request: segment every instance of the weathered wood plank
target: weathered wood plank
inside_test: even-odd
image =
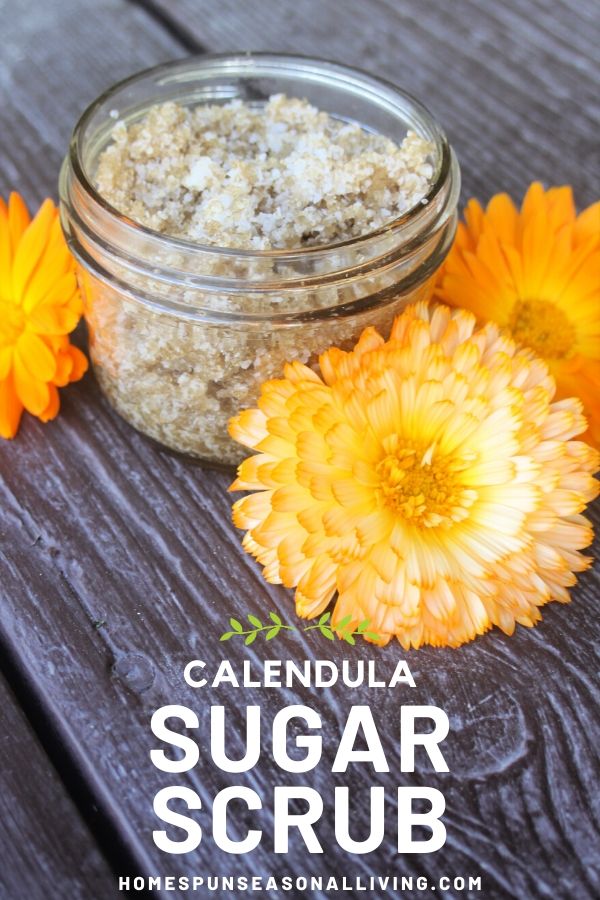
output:
[[[326,859],[311,857],[296,845],[287,858],[274,861],[269,844],[244,859],[213,852],[208,840],[190,858],[168,859],[152,845],[152,796],[169,781],[151,766],[149,716],[162,703],[183,703],[197,709],[204,726],[210,702],[222,702],[233,710],[258,702],[267,716],[292,701],[313,704],[324,720],[326,759],[316,776],[292,780],[316,785],[327,799],[337,782],[328,769],[350,703],[372,703],[388,754],[396,760],[399,703],[432,703],[448,709],[453,727],[448,742],[449,775],[435,776],[420,768],[413,781],[439,786],[447,798],[448,844],[439,854],[399,861],[405,874],[483,874],[485,897],[593,898],[600,891],[598,811],[587,792],[598,779],[597,728],[600,705],[590,674],[597,670],[598,578],[588,572],[569,607],[549,607],[538,630],[520,629],[512,640],[493,633],[458,652],[426,650],[408,654],[418,690],[348,691],[338,686],[319,694],[299,690],[191,691],[181,680],[185,662],[200,656],[212,670],[223,656],[259,663],[268,654],[262,643],[246,649],[217,642],[230,613],[292,609],[289,593],[263,584],[255,567],[243,554],[229,516],[228,478],[158,450],[111,413],[90,375],[64,392],[64,408],[59,420],[46,426],[27,420],[17,442],[0,444],[1,559],[0,646],[46,718],[54,747],[61,745],[66,763],[84,780],[133,868],[142,873],[217,872],[365,873],[398,869],[391,836],[381,853],[362,858],[331,851]],[[518,189],[533,176],[572,181],[581,188],[581,202],[592,199],[588,180],[591,169],[582,149],[593,144],[587,70],[575,65],[585,30],[576,25],[570,42],[565,6],[557,5],[557,23],[531,24],[538,7],[514,1],[491,14],[488,4],[454,3],[452,16],[439,4],[419,4],[419,22],[408,4],[364,4],[343,21],[342,37],[331,38],[325,4],[260,4],[261,16],[255,3],[177,3],[168,6],[213,49],[250,44],[334,55],[391,75],[431,103],[458,143],[470,188],[483,196],[500,188]],[[76,113],[105,85],[132,70],[181,53],[141,9],[112,2],[83,6],[73,0],[45,4],[43,19],[28,0],[11,23],[13,51],[0,62],[0,81],[12,103],[0,112],[0,176],[3,190],[18,185],[35,201],[53,189],[57,167]],[[552,134],[545,120],[551,113],[552,85],[530,112],[530,77],[560,48],[556,86],[563,84],[575,134]],[[368,659],[369,651],[325,644],[314,636],[280,638],[268,656]],[[207,763],[202,770],[176,779],[197,789],[205,809],[228,778]],[[265,761],[246,781],[268,801],[274,782],[285,783]],[[394,646],[378,654],[381,676],[390,676],[399,652]],[[321,828],[323,843],[335,848],[331,815]],[[378,778],[390,791],[411,777]],[[367,796],[356,779],[352,793],[364,810]],[[533,129],[524,146],[510,144],[523,129]],[[402,72],[398,72],[398,31],[404,34]],[[261,822],[268,837],[273,825],[268,808]],[[459,32],[466,46],[463,57],[456,50]],[[58,42],[68,27],[69,45]]]
[[[2,711],[2,731],[0,735],[0,794],[1,798],[0,833],[0,895],[7,900],[48,900],[65,896],[72,900],[108,900],[119,896],[114,876],[52,766],[4,679],[0,675],[0,707]]]

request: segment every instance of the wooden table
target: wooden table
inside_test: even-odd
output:
[[[260,641],[246,649],[217,642],[230,613],[292,610],[289,592],[264,585],[257,568],[240,550],[240,535],[230,522],[229,478],[158,450],[112,413],[91,375],[62,393],[63,412],[48,426],[26,417],[17,441],[0,443],[1,664],[0,697],[5,725],[0,745],[0,896],[16,900],[118,897],[115,875],[267,872],[361,874],[397,871],[407,875],[482,875],[482,892],[447,892],[446,897],[587,899],[600,896],[598,677],[599,662],[598,575],[582,576],[570,606],[551,605],[535,630],[520,628],[510,639],[495,631],[456,652],[426,649],[406,654],[418,689],[302,691],[198,692],[186,686],[181,675],[188,660],[201,657],[212,668],[223,656],[259,664],[267,652]],[[573,184],[580,207],[597,198],[599,165],[597,48],[600,43],[598,11],[595,0],[506,0],[502,3],[418,0],[242,0],[21,0],[2,9],[0,190],[20,189],[32,204],[56,192],[56,176],[75,118],[96,95],[117,79],[141,68],[191,53],[241,48],[290,50],[340,59],[391,78],[425,100],[446,127],[462,163],[465,197],[507,190],[518,198],[530,180]],[[350,858],[338,850],[312,858],[296,844],[285,858],[274,858],[268,846],[246,857],[202,853],[168,858],[153,845],[153,795],[170,780],[150,762],[152,711],[168,702],[193,706],[205,725],[209,702],[261,704],[267,717],[289,702],[313,702],[324,720],[328,762],[351,703],[372,703],[391,760],[398,749],[398,706],[404,702],[440,705],[451,715],[451,734],[446,743],[450,773],[376,776],[387,787],[415,782],[438,786],[446,795],[448,842],[438,854],[396,859],[391,840],[376,855]],[[366,648],[327,643],[314,634],[279,637],[272,657],[368,658]],[[176,780],[197,790],[206,808],[228,778],[209,764]],[[396,645],[376,654],[380,671],[389,677],[400,653]],[[337,781],[324,763],[314,781],[327,799]],[[276,777],[262,764],[252,782],[268,796]],[[321,830],[325,846],[335,847],[330,819]],[[353,794],[358,804],[367,799],[359,783]]]

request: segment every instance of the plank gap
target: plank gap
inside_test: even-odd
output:
[[[127,0],[130,4],[140,7],[160,25],[169,35],[177,40],[188,53],[195,54],[208,52],[206,47],[197,39],[193,33],[182,24],[176,16],[172,15],[169,9],[153,0]]]
[[[1,673],[57,775],[97,843],[98,848],[115,878],[115,892],[118,876],[133,877],[146,874],[149,868],[129,843],[120,826],[118,813],[112,814],[103,797],[71,751],[71,743],[58,732],[50,707],[45,706],[36,690],[30,673],[24,671],[19,661],[14,655],[10,643],[0,634]],[[161,900],[164,896],[163,891],[152,891],[154,900]],[[140,897],[148,896],[144,890],[135,894]]]

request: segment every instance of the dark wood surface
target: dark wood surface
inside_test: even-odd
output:
[[[88,900],[93,896],[117,897],[111,870],[52,765],[4,679],[0,675],[0,707],[2,711],[2,732],[0,736],[0,766],[2,790],[0,825],[0,896],[4,898],[21,897],[31,900],[45,900],[50,896],[67,897],[71,900]]]
[[[0,646],[5,673],[80,811],[117,873],[256,872],[327,873],[482,874],[484,898],[595,898],[600,892],[600,845],[598,795],[598,575],[584,575],[570,605],[545,607],[543,622],[534,630],[519,628],[511,640],[495,631],[458,651],[427,649],[403,655],[396,644],[375,653],[380,673],[390,675],[399,656],[408,658],[418,689],[299,691],[244,690],[194,691],[183,684],[183,666],[198,657],[213,667],[224,656],[258,665],[264,657],[366,659],[374,651],[328,643],[314,635],[281,637],[267,651],[260,641],[248,648],[217,642],[230,613],[293,609],[289,592],[264,584],[256,566],[240,550],[240,535],[230,523],[229,477],[165,453],[138,435],[109,409],[90,374],[64,392],[62,416],[46,426],[27,418],[16,442],[0,444]],[[518,196],[530,179],[573,183],[580,206],[597,198],[598,25],[596,4],[513,0],[503,3],[370,0],[362,3],[187,0],[137,5],[116,0],[22,0],[3,20],[0,192],[18,187],[33,204],[55,191],[56,175],[74,120],[88,102],[118,77],[194,49],[285,49],[339,58],[392,78],[426,101],[447,128],[462,162],[465,192],[485,198],[503,188]],[[322,716],[329,763],[351,703],[372,703],[394,771],[398,740],[398,708],[402,702],[439,704],[451,715],[451,732],[445,746],[451,773],[436,776],[423,767],[414,776],[375,776],[387,789],[413,782],[436,785],[446,794],[448,841],[435,855],[395,860],[392,833],[381,853],[351,859],[339,851],[312,858],[295,844],[287,858],[274,860],[267,837],[272,824],[268,801],[273,783],[298,783],[262,763],[246,782],[264,795],[266,845],[247,857],[207,856],[208,842],[188,857],[167,859],[153,844],[152,796],[172,779],[157,772],[149,761],[151,712],[167,702],[195,707],[204,727],[211,701],[232,708],[259,703],[268,722],[275,710],[295,701],[312,703]],[[202,769],[176,780],[197,789],[205,808],[228,779],[206,762]],[[337,782],[324,762],[311,782],[329,799]],[[112,897],[115,886],[99,880],[94,900]],[[51,882],[46,898],[78,896]],[[334,848],[332,821],[321,828],[322,843]],[[359,810],[367,795],[358,784],[352,794]],[[76,836],[65,839],[65,872]],[[39,812],[40,827],[53,828],[50,816]],[[10,900],[30,897],[11,888]]]

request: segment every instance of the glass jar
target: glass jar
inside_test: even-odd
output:
[[[335,63],[287,55],[241,54],[190,58],[145,71],[116,85],[89,107],[76,126],[60,178],[61,217],[65,234],[79,264],[92,361],[99,383],[114,408],[136,428],[170,448],[212,462],[235,465],[246,453],[227,436],[228,419],[242,408],[255,406],[263,380],[280,377],[285,361],[300,360],[312,366],[328,346],[350,347],[368,324],[387,334],[393,319],[408,302],[430,297],[434,277],[454,238],[460,178],[458,164],[443,132],[423,106],[393,85],[362,72]],[[291,250],[249,251],[203,245],[157,233],[120,214],[93,187],[98,158],[109,143],[117,116],[128,126],[145,115],[149,107],[172,99],[183,105],[228,102],[236,98],[259,105],[277,92],[304,99],[334,117],[356,123],[400,143],[409,128],[432,143],[433,176],[430,191],[418,206],[373,232],[352,240]]]

